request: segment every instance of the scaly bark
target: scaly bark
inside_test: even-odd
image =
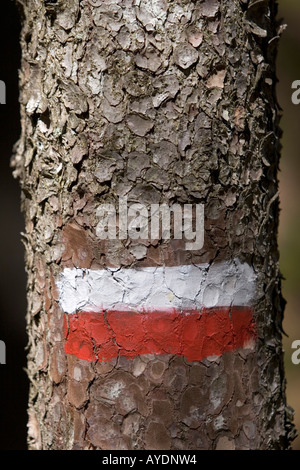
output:
[[[279,115],[275,95],[275,60],[278,35],[275,1],[217,0],[192,1],[140,0],[67,0],[54,2],[19,0],[22,20],[20,90],[22,132],[13,161],[15,176],[20,179],[25,223],[26,267],[28,275],[28,375],[30,380],[29,417],[29,448],[39,449],[288,449],[292,434],[289,409],[286,405],[281,340],[282,304],[277,244],[278,206]],[[108,362],[86,361],[64,352],[65,315],[59,306],[56,280],[64,267],[97,268],[107,266],[136,266],[172,264],[212,263],[236,258],[252,266],[257,276],[257,291],[254,310],[259,333],[254,349],[226,352],[221,356],[191,362],[173,355],[145,355],[129,360],[122,357]],[[175,242],[101,241],[96,237],[96,208],[103,202],[117,203],[118,197],[127,194],[128,202],[161,203],[203,203],[205,207],[205,246],[198,252],[187,252]],[[116,386],[121,387],[122,393],[112,393]]]

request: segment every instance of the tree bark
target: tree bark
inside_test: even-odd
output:
[[[14,175],[20,179],[25,223],[26,268],[28,275],[28,375],[30,380],[29,415],[29,449],[288,449],[293,433],[290,410],[286,403],[281,331],[284,302],[281,297],[277,242],[278,208],[279,115],[275,92],[275,59],[280,26],[276,23],[276,1],[218,0],[191,1],[141,0],[67,0],[54,2],[19,0],[22,21],[20,91],[22,133],[13,158]],[[256,331],[249,343],[238,344],[235,331],[227,344],[219,344],[218,354],[206,353],[197,360],[198,344],[192,345],[194,354],[143,349],[140,343],[125,353],[110,323],[106,326],[111,347],[117,350],[115,357],[102,355],[102,343],[91,336],[76,346],[80,308],[70,315],[61,299],[62,272],[80,272],[87,276],[110,268],[146,272],[145,267],[184,266],[191,270],[200,265],[212,279],[201,296],[230,295],[230,286],[219,285],[213,269],[225,269],[233,264],[237,269],[246,268],[245,290],[253,281],[256,293],[247,307],[252,313],[251,327]],[[100,239],[97,235],[97,207],[105,202],[117,206],[119,198],[127,196],[128,204],[203,204],[205,213],[205,244],[200,250],[185,250],[183,240]],[[206,331],[205,344],[220,336],[226,322],[233,322],[234,311],[229,307],[223,324]],[[175,319],[170,325],[170,336],[175,335],[183,348],[193,340],[178,336]],[[111,322],[113,317],[92,313]],[[116,321],[117,328],[124,328],[120,317]],[[76,283],[71,301],[78,295]],[[189,276],[184,286],[193,285]]]

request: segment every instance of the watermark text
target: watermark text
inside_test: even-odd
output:
[[[295,105],[299,105],[300,103],[300,80],[296,80],[294,81],[293,82],[291,88],[295,90],[292,94],[291,99],[293,104]]]
[[[97,209],[96,214],[99,219],[96,229],[97,236],[102,240],[108,239],[113,240],[117,239],[121,240],[125,240],[129,238],[133,240],[144,239],[158,240],[159,239],[168,240],[172,238],[179,240],[185,240],[185,248],[188,250],[199,250],[203,247],[204,241],[204,204],[174,204],[170,206],[166,204],[151,204],[149,209],[146,205],[139,203],[134,203],[128,206],[127,197],[119,197],[118,211],[114,204],[101,204]]]
[[[292,349],[296,349],[295,350],[292,354],[291,359],[293,364],[298,365],[300,364],[300,340],[294,340],[291,347]]]
[[[6,364],[6,346],[4,342],[0,340],[0,364]]]
[[[6,85],[4,81],[0,80],[0,104],[6,104]]]

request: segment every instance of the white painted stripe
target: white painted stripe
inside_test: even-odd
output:
[[[71,314],[77,311],[94,312],[104,309],[116,310],[129,309],[162,309],[171,308],[182,309],[186,308],[193,309],[208,308],[216,306],[224,307],[231,306],[252,306],[255,294],[255,281],[256,277],[252,268],[247,264],[236,259],[232,262],[226,261],[211,264],[135,268],[105,269],[95,270],[76,268],[66,268],[61,274],[57,282],[60,306],[64,312]]]

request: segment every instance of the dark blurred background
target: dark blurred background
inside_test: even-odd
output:
[[[26,280],[24,266],[24,252],[20,235],[23,230],[23,217],[20,212],[20,193],[18,182],[14,181],[9,164],[13,146],[20,134],[18,98],[18,71],[20,58],[19,41],[19,18],[13,0],[1,0],[0,29],[0,79],[6,83],[7,91],[6,105],[0,105],[0,339],[6,343],[7,355],[7,365],[0,365],[0,450],[21,450],[26,449],[27,416],[26,412],[27,404],[28,385],[25,371],[26,363],[25,349],[27,341],[25,329],[26,295]],[[283,111],[281,126],[283,131],[280,173],[281,211],[279,242],[281,254],[281,270],[284,277],[283,290],[287,303],[284,324],[284,328],[288,336],[284,339],[288,402],[294,408],[296,425],[300,433],[300,365],[294,365],[291,360],[291,345],[294,339],[300,339],[300,318],[298,308],[300,304],[300,172],[300,106],[293,105],[291,101],[291,85],[294,80],[300,80],[300,0],[279,0],[279,15],[288,26],[281,38],[277,64],[277,72],[279,80],[277,89],[278,99]],[[300,449],[300,436],[294,443],[294,449]]]
[[[18,95],[18,70],[20,61],[19,38],[19,19],[13,0],[1,0],[0,21],[0,79],[6,83],[6,105],[0,105],[0,339],[6,343],[6,365],[0,365],[0,450],[19,450],[26,449],[27,397],[28,385],[25,370],[26,365],[25,354],[25,348],[27,341],[25,329],[26,295],[25,287],[26,283],[24,264],[24,251],[21,241],[20,232],[24,231],[23,226],[23,217],[20,212],[20,190],[17,182],[12,178],[12,171],[9,165],[13,146],[20,134]]]
[[[287,384],[287,393],[288,403],[295,409],[295,424],[300,434],[300,365],[294,365],[291,360],[292,351],[291,347],[293,340],[300,340],[300,316],[299,312],[300,300],[300,176],[300,105],[292,105],[291,96],[293,91],[291,87],[293,81],[300,80],[300,0],[279,0],[279,17],[287,27],[281,38],[277,63],[277,73],[279,81],[277,88],[278,101],[283,110],[281,125],[283,131],[282,146],[282,153],[279,178],[280,182],[280,189],[281,211],[279,236],[280,258],[281,271],[285,279],[283,283],[283,293],[287,303],[285,314],[284,329],[289,337],[284,337],[285,361]],[[293,448],[300,451],[300,436],[294,442]]]

